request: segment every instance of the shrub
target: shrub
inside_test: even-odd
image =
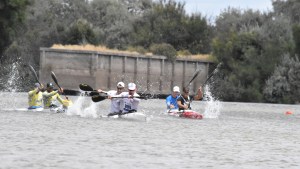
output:
[[[166,56],[168,60],[173,62],[175,61],[177,57],[177,53],[175,49],[172,45],[164,43],[160,44],[154,44],[150,46],[150,50],[153,54],[157,55],[161,55]]]

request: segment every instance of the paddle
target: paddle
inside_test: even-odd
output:
[[[86,84],[80,84],[79,87],[81,90],[86,91],[97,91],[95,90],[90,86]]]
[[[92,87],[87,84],[80,84],[79,87],[82,91],[91,92],[93,93],[91,93],[93,97],[94,94],[95,96],[95,92],[99,93],[98,90],[94,90]],[[101,91],[101,93],[103,93],[107,94],[107,92],[105,91]]]
[[[200,72],[200,69],[196,70],[196,71],[193,76],[192,79],[191,79],[186,87],[189,87],[187,86],[191,85],[192,81],[197,77]]]
[[[206,86],[205,85],[211,78],[216,72],[221,65],[223,63],[219,63],[212,73],[211,73],[203,84],[202,86]]]
[[[97,95],[96,96],[92,96],[92,101],[94,102],[98,102],[102,101],[106,99],[108,99],[108,97],[107,96]],[[149,97],[141,96],[137,96],[132,98],[138,98],[147,100],[148,98]],[[118,98],[129,98],[127,97],[120,97],[114,96],[116,97],[111,97],[111,99]]]
[[[51,72],[51,76],[53,80],[59,88],[62,92],[62,89],[58,83],[56,76],[52,70]],[[68,98],[63,91],[63,94],[66,98],[68,101]]]
[[[33,73],[36,80],[40,85],[41,87],[42,85],[38,79],[37,73],[36,72],[32,66],[30,65],[28,65],[32,73]]]

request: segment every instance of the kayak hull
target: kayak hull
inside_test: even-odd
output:
[[[191,110],[185,110],[183,111],[172,111],[168,112],[168,115],[173,116],[184,118],[195,119],[203,119],[203,115],[198,112]]]
[[[135,112],[131,113],[119,115],[107,116],[101,116],[104,117],[115,119],[121,119],[132,120],[143,121],[147,121],[147,116],[143,113],[138,112]]]

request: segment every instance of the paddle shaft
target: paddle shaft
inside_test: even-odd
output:
[[[189,87],[187,86],[191,85],[192,81],[197,77],[200,72],[199,68],[198,71],[197,69],[192,78],[193,79],[191,79],[186,87]]]
[[[52,70],[51,75],[51,76],[53,80],[54,81],[61,91],[62,91],[62,89],[58,83],[56,76]],[[63,95],[64,95],[66,99],[68,99],[64,92],[63,91]]]
[[[222,64],[220,63],[219,63],[212,73],[211,73],[203,84],[202,86],[206,86],[205,85],[212,77],[220,66]]]
[[[31,71],[34,75],[35,78],[38,83],[42,86],[42,85],[38,79],[37,73],[36,72],[32,66],[30,65],[28,65]]]
[[[102,101],[106,99],[108,99],[108,97],[106,96],[96,95],[98,96],[93,96],[92,99],[93,102],[98,102]],[[127,96],[122,96],[120,97],[110,97],[111,99],[122,98],[131,98]],[[147,97],[135,96],[137,97],[133,97],[133,98],[148,99]]]

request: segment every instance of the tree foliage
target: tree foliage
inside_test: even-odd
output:
[[[28,5],[30,5],[31,1],[32,0],[2,0],[0,3],[0,14],[1,12],[0,19],[0,59],[3,60],[3,56],[2,55],[7,46],[9,46],[17,35],[18,31],[23,23],[23,22],[25,18],[25,12]]]
[[[273,74],[269,78],[266,82],[266,85],[264,90],[264,94],[268,102],[279,103],[294,103],[299,101],[300,89],[300,63],[298,57],[292,57],[288,54],[284,54],[280,63],[275,69]]]

